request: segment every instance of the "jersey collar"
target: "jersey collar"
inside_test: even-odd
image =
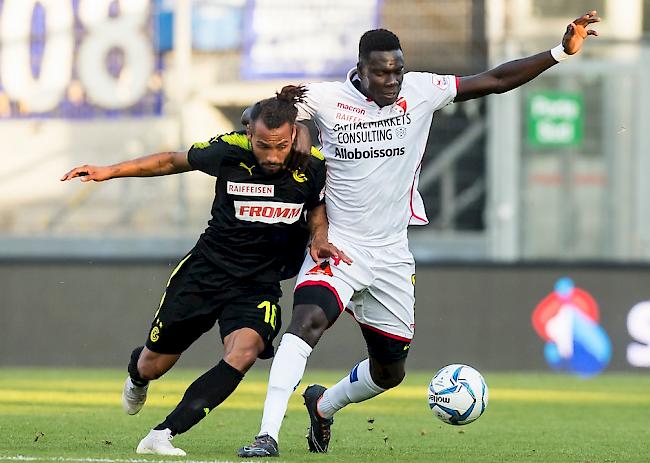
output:
[[[357,93],[359,97],[363,99],[366,103],[374,103],[374,100],[364,95],[359,89],[356,85],[360,85],[360,79],[356,67],[354,67],[348,71],[346,81],[346,85],[351,88],[353,92]]]

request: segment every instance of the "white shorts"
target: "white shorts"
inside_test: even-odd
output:
[[[354,261],[351,265],[329,259],[329,265],[319,265],[307,254],[297,277],[296,288],[315,284],[325,286],[333,292],[338,300],[340,310],[347,309],[361,325],[392,338],[409,342],[413,337],[415,325],[414,316],[414,308],[415,262],[406,242],[384,247],[369,247],[361,246],[330,236],[330,241]]]

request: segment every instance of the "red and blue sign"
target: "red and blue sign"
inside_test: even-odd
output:
[[[536,332],[546,343],[544,349],[545,358],[550,367],[556,370],[568,372],[584,377],[595,376],[605,369],[611,358],[611,342],[606,332],[600,324],[600,313],[595,299],[586,291],[576,287],[571,278],[561,278],[555,284],[554,291],[543,299],[537,306],[532,315],[532,323]]]

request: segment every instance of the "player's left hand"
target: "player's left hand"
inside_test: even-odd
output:
[[[576,53],[580,50],[585,39],[589,36],[598,36],[597,30],[587,29],[590,25],[601,21],[601,18],[597,16],[597,10],[593,10],[586,13],[582,16],[576,19],[568,25],[562,40],[562,44],[566,53],[572,55]]]
[[[285,168],[290,171],[303,171],[307,168],[311,154],[312,142],[308,127],[301,123],[296,122],[296,135],[293,142],[292,151],[285,161]]]
[[[310,246],[310,257],[317,263],[324,259],[331,258],[336,264],[339,260],[349,265],[353,262],[346,254],[331,243],[325,237],[313,236]]]
[[[311,152],[312,142],[311,136],[308,127],[300,122],[296,122],[296,135],[293,148],[297,151],[306,155],[309,156]]]

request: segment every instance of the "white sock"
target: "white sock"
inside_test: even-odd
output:
[[[358,403],[379,395],[387,390],[376,385],[371,376],[368,359],[361,362],[354,367],[349,375],[342,379],[335,385],[325,391],[318,404],[318,412],[325,418],[330,418],[339,410],[351,403]]]
[[[304,373],[307,361],[312,349],[304,340],[290,333],[285,333],[282,338],[270,370],[269,378],[262,422],[259,435],[266,433],[278,442],[279,431],[288,405],[289,398],[300,382]]]

